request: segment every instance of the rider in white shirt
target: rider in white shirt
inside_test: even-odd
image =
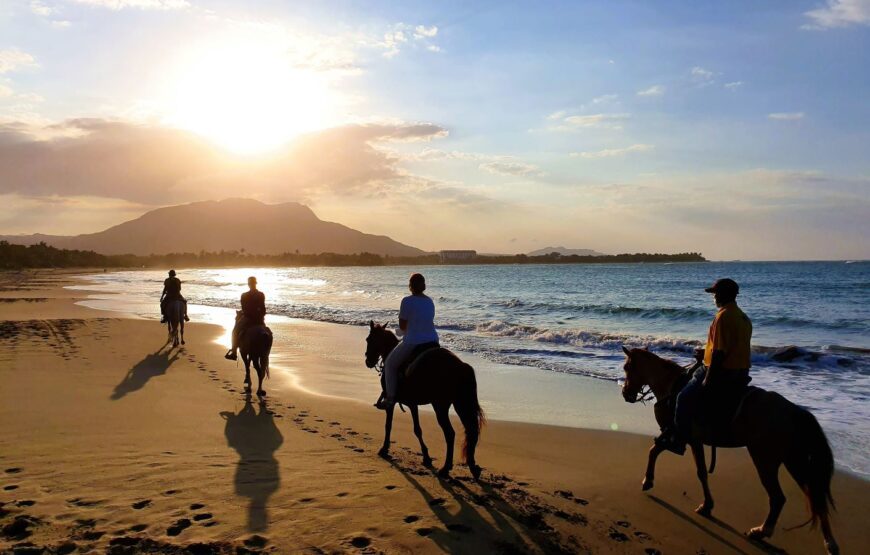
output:
[[[424,294],[426,288],[425,279],[421,274],[415,273],[410,277],[409,288],[412,294],[402,299],[399,314],[399,329],[404,333],[402,341],[394,348],[385,361],[386,399],[382,409],[395,404],[396,400],[399,378],[398,371],[417,346],[427,343],[438,342],[438,337],[434,324],[435,309],[433,300]]]

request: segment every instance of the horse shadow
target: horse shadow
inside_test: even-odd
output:
[[[155,352],[148,355],[129,369],[120,383],[116,385],[110,397],[111,400],[119,400],[128,394],[143,388],[151,378],[166,374],[167,369],[178,359],[180,353],[171,349],[164,350],[168,342]]]
[[[247,526],[249,531],[265,531],[268,527],[267,503],[269,498],[278,490],[280,483],[280,473],[275,453],[283,443],[283,437],[274,421],[273,414],[267,407],[265,401],[259,401],[259,411],[255,410],[251,395],[247,394],[245,399],[245,403],[238,413],[224,411],[219,414],[225,421],[225,434],[228,446],[236,450],[239,456],[234,481],[236,494],[249,499]]]
[[[696,519],[668,502],[654,495],[648,495],[647,497],[659,505],[688,523],[696,527],[723,544],[735,552],[744,555],[748,555],[748,553],[716,532],[705,526]],[[712,516],[708,517],[704,517],[706,521],[715,525],[727,532],[747,541],[754,546],[766,553],[785,555],[787,551],[764,541],[755,540],[747,538],[740,532],[729,524],[715,517]]]
[[[501,484],[490,484],[480,481],[482,493],[475,493],[462,482],[472,479],[455,477],[444,479],[438,478],[440,484],[459,506],[459,510],[453,513],[444,506],[444,500],[436,497],[418,480],[416,476],[433,476],[430,470],[406,465],[398,459],[394,458],[389,462],[420,494],[429,506],[433,515],[441,521],[443,528],[421,529],[417,532],[432,540],[444,553],[466,553],[468,549],[465,535],[470,534],[491,538],[488,551],[502,553],[568,553],[575,552],[582,546],[576,545],[572,546],[563,544],[560,536],[545,524],[533,500],[521,501],[505,494],[500,490]]]

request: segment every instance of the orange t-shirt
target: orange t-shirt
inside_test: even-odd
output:
[[[710,326],[705,350],[704,363],[707,367],[711,366],[714,351],[721,351],[726,354],[722,365],[723,369],[748,369],[751,365],[751,348],[752,322],[738,306],[735,301],[720,308]]]

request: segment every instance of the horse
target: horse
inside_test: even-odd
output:
[[[443,467],[437,472],[441,478],[449,477],[453,464],[455,433],[450,421],[449,410],[452,405],[466,430],[462,453],[475,480],[479,480],[482,470],[475,462],[475,451],[485,419],[484,413],[478,401],[476,376],[473,367],[463,362],[449,350],[438,347],[421,354],[413,363],[413,370],[401,381],[397,401],[410,408],[414,432],[419,441],[425,467],[432,467],[432,460],[423,439],[419,419],[419,406],[429,404],[433,406],[439,424],[443,431],[447,445],[447,452]],[[370,320],[370,331],[366,341],[365,363],[368,368],[374,368],[384,361],[400,341],[385,325],[377,325]],[[389,450],[394,407],[386,410],[385,439],[378,455],[386,459],[390,459]],[[384,388],[384,377],[381,371],[381,383]]]
[[[751,539],[762,540],[771,536],[786,500],[778,479],[779,468],[783,464],[806,495],[811,515],[810,519],[800,526],[812,523],[813,527],[820,521],[827,553],[833,555],[840,552],[832,532],[828,509],[835,507],[830,485],[834,469],[833,456],[825,434],[814,416],[808,411],[794,404],[778,394],[753,387],[744,395],[734,416],[726,430],[727,440],[719,441],[710,437],[709,431],[692,437],[689,442],[705,499],[695,512],[710,517],[714,504],[708,483],[704,452],[704,445],[727,447],[746,447],[769,498],[769,512],[762,525],[750,529],[747,534]],[[678,363],[660,357],[644,349],[629,349],[622,347],[627,359],[624,365],[625,377],[622,394],[626,402],[633,403],[644,397],[643,390],[646,386],[660,402],[677,393],[674,387],[684,370]],[[650,448],[648,463],[642,488],[645,492],[653,487],[656,459],[665,448],[655,444]]]
[[[250,373],[250,367],[252,362],[258,376],[258,384],[257,395],[262,398],[266,393],[262,386],[264,378],[269,376],[269,357],[273,341],[272,331],[264,324],[259,324],[248,327],[241,332],[238,343],[239,351],[245,367],[245,391],[250,392],[252,384]],[[237,324],[243,317],[242,311],[237,311],[236,318]]]
[[[168,333],[168,342],[171,342],[173,347],[185,344],[184,337],[184,314],[185,312],[184,301],[178,300],[171,300],[166,303],[165,309]]]

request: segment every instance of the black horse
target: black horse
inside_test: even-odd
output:
[[[257,395],[261,397],[267,395],[262,386],[264,378],[269,376],[269,357],[273,341],[272,331],[264,324],[260,324],[249,327],[241,332],[239,340],[239,351],[245,367],[245,391],[250,392],[252,384],[250,373],[250,367],[252,362],[258,376],[258,384]],[[237,311],[236,319],[237,323],[243,316],[242,311]]]
[[[410,371],[400,382],[397,402],[409,407],[413,420],[414,432],[420,443],[424,465],[431,468],[432,462],[422,436],[418,409],[420,405],[432,404],[438,421],[444,433],[447,445],[445,464],[439,471],[440,476],[447,477],[452,469],[455,432],[449,419],[449,408],[453,406],[465,429],[465,442],[463,446],[463,454],[474,478],[479,479],[482,469],[475,463],[475,451],[485,419],[477,397],[477,385],[474,369],[447,349],[435,348],[420,355],[414,362]],[[367,367],[373,368],[386,358],[399,342],[396,336],[384,326],[370,322],[370,332],[366,340],[367,346],[365,357]],[[393,417],[393,407],[387,410],[384,443],[378,454],[382,457],[389,458],[390,435]],[[380,379],[384,387],[383,374]]]

